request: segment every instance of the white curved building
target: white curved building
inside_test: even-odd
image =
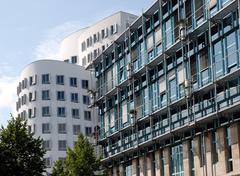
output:
[[[86,66],[99,55],[116,39],[120,36],[131,23],[137,19],[137,16],[132,14],[120,11],[110,16],[105,18],[90,26],[73,33],[68,36],[62,41],[60,51],[60,55],[61,59],[67,62],[84,66]]]
[[[28,119],[28,125],[29,131],[33,132],[35,136],[43,138],[43,145],[46,150],[45,159],[48,173],[51,173],[53,162],[59,159],[65,158],[67,147],[73,148],[74,143],[77,139],[77,134],[80,132],[89,137],[90,142],[94,143],[94,139],[90,137],[98,123],[97,111],[93,108],[89,109],[90,99],[88,95],[88,90],[94,90],[95,86],[95,78],[91,77],[92,72],[85,70],[84,66],[86,66],[113,42],[138,16],[123,12],[119,12],[107,17],[93,25],[79,30],[66,37],[61,44],[60,55],[62,61],[52,60],[42,60],[34,62],[26,66],[22,72],[20,77],[20,81],[17,90],[18,99],[16,106],[18,116]]]
[[[88,90],[94,86],[91,77],[90,72],[85,70],[84,67],[59,61],[49,60],[40,60],[27,65],[21,74],[19,86],[17,88],[18,99],[17,104],[17,111],[19,116],[28,119],[28,125],[29,131],[33,132],[36,136],[40,136],[44,140],[43,145],[47,151],[45,157],[47,167],[47,172],[51,172],[53,161],[66,157],[66,147],[73,147],[79,132],[89,137],[90,142],[92,138],[90,136],[94,130],[94,128],[97,124],[97,119],[93,109],[88,109],[89,101]]]

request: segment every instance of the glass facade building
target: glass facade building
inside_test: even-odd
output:
[[[93,62],[91,66],[95,69],[95,75],[97,79],[97,88],[94,92],[95,98],[94,105],[98,105],[100,122],[99,141],[103,148],[102,153],[103,157],[102,161],[109,169],[109,175],[170,175],[174,176],[193,175],[222,175],[234,173],[240,174],[239,163],[240,134],[239,130],[240,126],[238,122],[240,118],[240,64],[239,47],[240,43],[239,30],[239,9],[240,2],[236,0],[158,0],[147,10],[116,40],[99,56]],[[235,161],[233,152],[237,152]],[[236,144],[237,149],[232,146]]]

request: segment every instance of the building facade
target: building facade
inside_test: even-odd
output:
[[[239,24],[240,2],[236,0],[158,0],[147,10],[99,56],[87,68],[94,68],[97,80],[96,89],[92,91],[95,98],[94,105],[99,107],[98,114],[100,118],[99,142],[103,148],[102,153],[103,157],[102,162],[109,170],[109,175],[118,176],[152,176],[175,176],[240,175],[240,169],[240,66],[239,49],[240,42]]]
[[[62,41],[60,51],[60,55],[61,59],[65,61],[83,66],[87,66],[90,63],[116,39],[134,20],[136,20],[137,16],[132,14],[120,11],[110,16],[105,18],[90,26],[73,33],[67,37]]]
[[[43,140],[43,147],[47,150],[44,157],[47,168],[47,173],[51,173],[54,161],[59,160],[63,160],[66,156],[66,151],[67,147],[73,148],[79,133],[87,135],[91,143],[96,144],[95,132],[99,125],[96,112],[96,108],[89,108],[90,103],[89,90],[95,89],[95,78],[90,71],[85,70],[84,66],[90,63],[94,57],[98,55],[130,25],[138,16],[123,12],[118,12],[102,20],[91,26],[79,30],[66,37],[61,43],[60,56],[62,61],[50,60],[41,60],[31,63],[22,71],[19,84],[17,88],[18,99],[16,103],[17,112],[19,116],[28,120],[28,128],[29,132],[33,132],[36,137],[40,136]],[[97,155],[100,149],[96,147]]]
[[[59,61],[49,60],[40,60],[27,65],[21,74],[19,85],[17,88],[18,100],[16,104],[17,108],[18,116],[27,119],[28,127],[29,132],[33,132],[36,137],[40,136],[43,140],[43,146],[47,152],[44,157],[47,167],[46,171],[50,174],[54,161],[64,159],[66,156],[66,151],[67,147],[73,148],[74,145],[77,140],[77,135],[81,133],[89,137],[90,142],[95,143],[92,135],[94,128],[98,125],[98,121],[96,117],[96,110],[88,108],[90,101],[88,93],[88,89],[92,89],[95,84],[90,72],[85,70],[84,67]]]

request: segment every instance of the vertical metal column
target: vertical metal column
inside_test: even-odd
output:
[[[217,87],[216,76],[215,63],[213,61],[213,51],[212,53],[213,49],[212,44],[211,27],[211,16],[209,7],[209,3],[208,1],[207,8],[207,16],[208,20],[207,18],[208,24],[208,31],[209,47],[209,55],[211,67],[211,79],[214,85],[214,93],[215,109],[217,113],[218,111],[216,99],[217,97]]]
[[[147,49],[146,34],[146,24],[145,26],[146,19],[145,15],[143,11],[143,8],[142,10],[142,30],[143,36],[144,50],[144,54],[143,52],[144,56],[143,54],[144,62],[144,66],[146,64],[148,60]],[[151,20],[150,22],[150,27],[151,25]]]

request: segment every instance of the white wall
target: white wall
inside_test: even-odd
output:
[[[28,125],[35,126],[35,136],[39,136],[43,138],[43,140],[51,140],[51,151],[47,151],[45,157],[51,157],[52,162],[56,160],[60,157],[66,157],[66,151],[58,151],[58,140],[67,140],[67,145],[72,148],[74,143],[77,139],[77,135],[73,135],[73,131],[72,126],[75,124],[81,124],[81,132],[85,135],[85,127],[92,127],[92,132],[97,124],[96,111],[93,109],[89,109],[88,106],[83,104],[82,95],[88,95],[87,89],[82,89],[82,80],[89,80],[89,88],[93,87],[93,82],[91,79],[90,72],[85,70],[84,67],[59,61],[49,60],[41,60],[32,63],[26,66],[26,67],[22,72],[20,78],[20,82],[26,78],[28,79],[28,83],[27,87],[20,92],[19,97],[22,97],[25,93],[27,96],[27,103],[21,107],[18,111],[19,114],[25,110],[28,112],[28,109],[36,107],[36,117],[34,118],[28,119]],[[51,123],[51,134],[42,134],[42,123]],[[66,123],[67,127],[67,134],[58,134],[58,123]],[[57,117],[57,107],[59,107],[63,105],[66,109],[66,117]],[[51,117],[42,117],[42,106],[50,106]],[[65,91],[65,101],[57,101],[56,96],[56,91]],[[44,74],[50,74],[50,84],[42,84],[41,75]],[[78,108],[80,115],[80,119],[76,119],[72,118],[71,111],[72,108]],[[78,87],[71,87],[69,84],[69,77],[76,77],[78,82]],[[56,75],[64,75],[64,85],[56,85]],[[50,90],[50,100],[42,100],[42,90]],[[29,102],[29,92],[34,92],[32,91],[37,91],[37,96],[36,101]],[[92,121],[88,121],[84,120],[84,110],[91,111]],[[75,103],[71,102],[70,93],[78,93],[79,102]],[[30,86],[29,83],[29,77],[37,74],[37,84]],[[50,168],[46,170],[49,172],[52,170]]]
[[[76,52],[77,54],[79,49],[78,40],[79,36],[86,30],[88,29],[86,28],[82,29],[81,29],[71,34],[65,38],[64,39],[61,43],[60,50],[60,55],[62,59],[62,60],[71,59],[72,56],[76,56]]]
[[[119,37],[122,32],[127,28],[127,23],[131,24],[137,17],[135,15],[120,11],[110,16],[105,18],[83,30],[80,31],[72,34],[62,41],[61,46],[60,52],[60,56],[62,60],[70,59],[73,55],[78,57],[78,63],[76,64],[82,65],[82,61],[85,56],[88,65],[88,58],[87,58],[89,53],[93,53],[95,49],[100,49],[100,54],[102,51],[102,46],[104,45],[106,49],[111,43],[112,42]],[[91,46],[89,47],[84,51],[82,51],[82,46],[81,46],[84,41],[87,45],[87,40],[90,36],[91,37],[93,38],[94,34],[98,34],[96,33],[100,33],[100,40]],[[117,33],[116,33],[112,35],[110,33],[110,29],[111,25],[114,25],[117,24]],[[106,38],[102,38],[101,35],[101,31],[107,28],[108,30],[108,35]],[[78,48],[75,47],[77,46]]]

